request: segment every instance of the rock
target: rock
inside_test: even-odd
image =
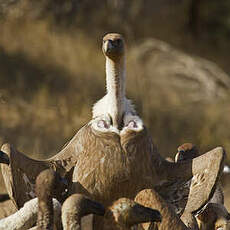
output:
[[[215,100],[225,98],[229,92],[230,86],[230,77],[219,67],[214,63],[205,59],[187,54],[173,47],[165,42],[155,39],[148,39],[133,48],[130,54],[133,71],[137,71],[137,68],[142,70],[143,75],[142,79],[145,78],[148,82],[148,87],[155,91],[159,99],[162,95],[166,100],[177,102],[175,103],[192,102],[206,102]],[[132,64],[136,62],[136,65]]]

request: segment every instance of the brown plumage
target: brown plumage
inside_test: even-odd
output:
[[[104,230],[127,230],[131,229],[132,226],[142,223],[147,222],[160,222],[161,220],[161,215],[159,211],[146,207],[143,206],[132,200],[125,198],[120,198],[111,205],[107,210],[104,219]]]
[[[89,214],[94,214],[103,216],[105,212],[105,210],[103,206],[99,203],[90,199],[87,197],[81,194],[74,194],[72,195],[66,199],[62,206],[62,219],[63,229],[66,230],[81,230],[81,218]]]
[[[194,210],[198,209],[206,204],[213,192],[223,166],[225,154],[223,148],[219,147],[199,157],[192,160],[180,163],[173,163],[166,161],[159,155],[150,135],[147,129],[143,124],[141,120],[136,114],[129,100],[126,99],[124,93],[125,86],[123,80],[125,75],[124,64],[120,65],[119,62],[121,55],[124,62],[125,53],[113,52],[110,49],[111,55],[105,52],[108,67],[106,71],[109,73],[112,72],[113,81],[110,86],[108,76],[107,88],[112,88],[109,94],[112,98],[113,106],[109,103],[111,98],[105,100],[99,101],[93,114],[93,119],[87,124],[81,128],[78,132],[63,150],[52,158],[47,160],[41,161],[32,160],[16,150],[11,145],[3,145],[2,150],[10,157],[10,166],[2,165],[2,169],[4,178],[8,192],[17,205],[20,206],[33,195],[35,178],[41,170],[48,168],[53,168],[63,175],[69,176],[69,185],[73,180],[73,185],[71,189],[72,193],[82,193],[101,203],[106,207],[110,206],[112,202],[122,197],[133,199],[140,190],[147,188],[156,188],[162,196],[170,202],[179,206],[180,210],[184,209],[187,199],[183,199],[183,202],[178,203],[178,194],[179,188],[183,188],[183,184],[195,174],[200,174],[204,178],[199,185],[198,190],[202,188],[202,193],[196,193],[199,197],[199,202],[194,206]],[[112,45],[112,47],[119,50],[120,44],[125,40],[121,39]],[[117,34],[109,34],[110,40]],[[71,178],[71,170],[74,168],[73,178]],[[188,196],[189,191],[187,189],[185,197]],[[111,43],[107,38],[106,45]],[[99,111],[98,115],[95,111]]]
[[[151,148],[143,149],[142,145],[148,146],[149,136],[146,129],[139,132],[129,131],[120,135],[110,132],[106,133],[102,133],[93,129],[91,124],[87,124],[82,131],[81,129],[82,139],[88,140],[81,144],[84,150],[84,151],[78,155],[78,159],[73,174],[73,184],[75,192],[84,192],[89,195],[94,199],[102,203],[106,206],[110,205],[115,200],[121,197],[134,198],[138,190],[142,189],[144,187],[153,186],[152,182],[157,179],[155,169],[151,163],[152,159]]]
[[[45,160],[35,160],[28,157],[24,154],[15,149],[12,145],[8,144],[4,144],[1,149],[4,154],[6,154],[10,160],[10,165],[5,164],[1,164],[1,169],[6,188],[9,195],[14,204],[17,208],[21,208],[25,202],[35,197],[35,182],[36,178],[40,172],[46,169],[50,168],[56,171],[61,175],[65,177],[68,181],[68,185],[71,186],[72,180],[72,173],[71,169],[75,164],[75,156],[70,153],[74,152],[76,142],[73,137],[73,143],[69,143],[60,153],[49,159]],[[59,194],[57,198],[61,201],[66,198]]]
[[[57,196],[57,194],[63,191],[65,187],[63,183],[63,179],[61,178],[59,174],[50,169],[48,169],[41,172],[36,179],[36,194],[38,198],[38,204],[37,225],[37,229],[40,230],[52,230],[54,229],[53,216],[54,215],[53,210],[53,203],[52,198]]]
[[[140,192],[136,195],[135,201],[147,207],[149,207],[157,210],[161,213],[162,217],[162,221],[160,223],[156,223],[158,230],[187,230],[187,228],[177,215],[174,210],[154,189],[145,189]],[[152,224],[148,223],[147,223],[142,224],[142,225],[144,229],[152,229],[156,228],[156,226],[149,226]]]
[[[0,203],[0,219],[2,219],[8,216],[9,216],[17,211],[16,207],[15,206],[11,200],[7,200]]]

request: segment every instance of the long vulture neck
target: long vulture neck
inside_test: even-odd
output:
[[[114,106],[113,107],[112,114],[110,114],[112,118],[113,124],[113,126],[118,127],[116,128],[120,129],[122,125],[122,118],[124,110],[125,90],[125,76],[126,72],[125,67],[125,58],[123,55],[118,61],[114,61],[106,57],[106,84],[107,94],[109,98],[109,103]]]
[[[38,199],[38,208],[37,225],[39,230],[52,230],[53,228],[53,207],[52,198],[47,198],[49,199],[42,200]]]
[[[63,229],[66,230],[73,230],[71,229],[77,230],[81,230],[81,217],[77,214],[76,216],[76,213],[68,213],[68,217],[67,215],[64,220],[65,220],[63,224]]]
[[[81,217],[84,215],[81,215],[81,210],[80,210],[78,205],[73,205],[75,204],[74,200],[70,197],[62,206],[62,218],[63,230],[81,230]],[[72,201],[72,205],[71,203]]]

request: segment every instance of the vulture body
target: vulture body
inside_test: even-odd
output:
[[[185,191],[186,195],[181,204],[176,198],[178,189],[181,185],[177,182],[183,183],[193,177],[193,175],[201,175],[203,179],[198,186],[196,194],[199,198],[199,203],[194,205],[195,210],[205,205],[212,195],[221,172],[223,168],[223,163],[225,155],[223,148],[219,147],[203,155],[188,161],[179,163],[174,163],[164,160],[158,153],[147,130],[142,121],[137,115],[130,102],[125,96],[125,46],[123,37],[118,34],[107,34],[103,40],[103,52],[106,58],[106,67],[107,93],[105,97],[95,104],[93,111],[93,118],[89,123],[82,127],[64,149],[59,153],[50,159],[39,161],[31,159],[19,152],[10,145],[4,145],[1,150],[7,154],[10,160],[10,165],[2,164],[2,170],[7,189],[10,196],[20,208],[26,201],[34,196],[34,185],[35,179],[39,172],[47,168],[51,168],[59,172],[62,176],[66,176],[69,182],[69,192],[74,193],[82,193],[103,204],[105,208],[121,197],[126,197],[133,200],[137,193],[143,189],[151,188],[155,188],[164,198],[178,206],[180,211],[184,209],[189,195],[189,190]],[[170,196],[168,196],[168,191],[172,191]]]

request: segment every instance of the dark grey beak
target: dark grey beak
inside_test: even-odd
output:
[[[182,161],[184,161],[185,160],[183,154],[186,153],[182,150],[180,151],[179,152],[177,162]]]
[[[111,52],[115,47],[112,40],[107,40],[106,43],[107,43],[105,48],[105,52]]]
[[[66,187],[68,187],[68,182],[66,178],[62,177],[61,179],[61,183]]]
[[[10,163],[10,161],[8,155],[2,151],[0,151],[0,163],[6,164],[9,165]]]
[[[146,214],[147,212],[149,216],[149,221],[152,222],[161,222],[162,218],[162,217],[159,211],[157,210],[156,210],[149,208],[145,208],[150,210],[146,210]]]
[[[10,199],[9,195],[7,194],[0,194],[0,202],[2,202]]]
[[[90,210],[89,209],[90,213],[91,213],[102,216],[104,216],[105,212],[105,208],[104,207],[101,203],[88,199],[88,203],[87,207],[88,206]]]
[[[134,211],[136,218],[136,223],[153,222],[161,222],[162,218],[162,217],[159,211],[154,209],[143,206],[139,204],[136,204],[133,208],[132,210]]]
[[[68,193],[68,182],[66,178],[62,177],[61,178],[60,180],[61,184],[61,192],[62,190],[61,196],[65,198],[63,199],[65,199]]]

